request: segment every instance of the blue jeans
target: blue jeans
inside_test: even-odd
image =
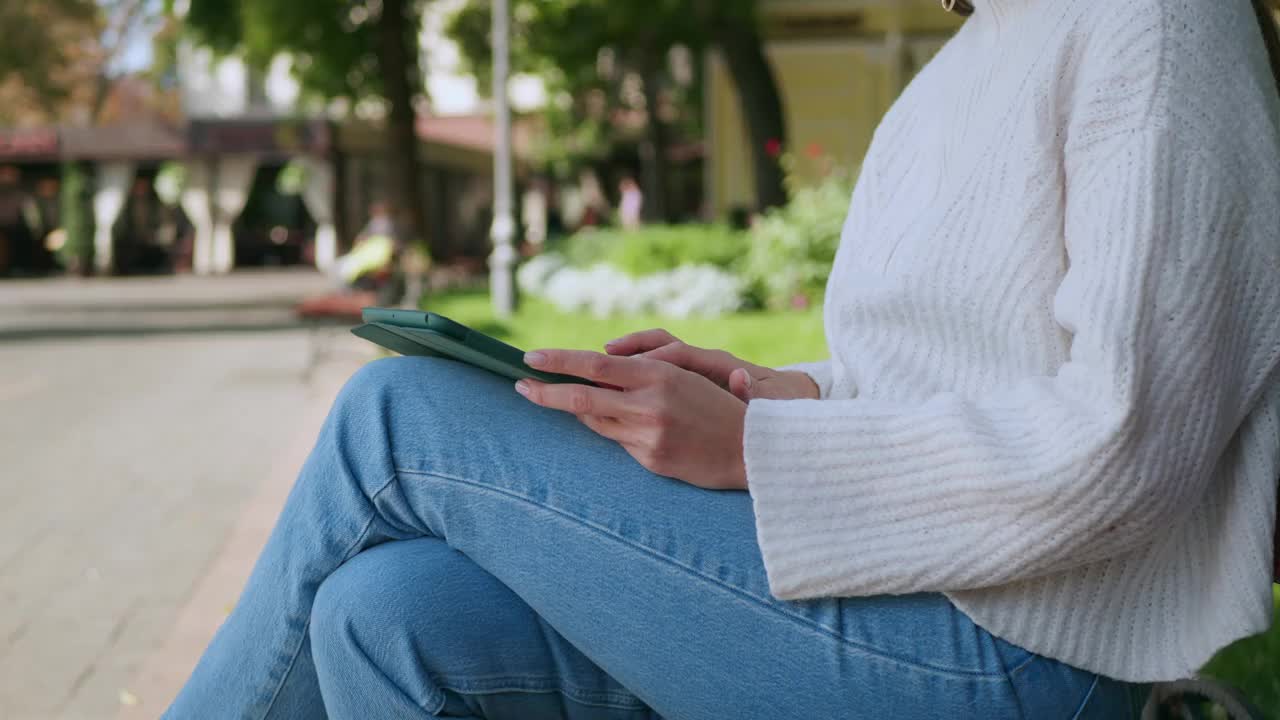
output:
[[[173,719],[304,718],[670,719],[981,718],[1136,718],[1135,688],[1033,654],[984,632],[939,594],[782,602],[769,594],[748,493],[707,491],[649,473],[614,443],[593,434],[570,416],[528,404],[505,380],[443,359],[399,358],[374,362],[357,373],[340,394],[244,592],[166,716]]]

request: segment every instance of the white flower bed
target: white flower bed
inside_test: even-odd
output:
[[[712,317],[736,311],[743,305],[743,284],[738,278],[718,268],[708,265],[687,266],[638,278],[632,277],[610,265],[601,264],[585,269],[569,267],[562,256],[547,252],[531,259],[522,265],[517,274],[519,289],[529,295],[545,299],[564,312],[589,312],[600,317],[615,315],[650,313],[677,318],[696,316]]]

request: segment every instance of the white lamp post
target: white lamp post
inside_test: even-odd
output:
[[[509,0],[492,0],[493,92],[495,120],[494,191],[494,210],[491,237],[494,247],[490,260],[490,287],[494,313],[498,318],[509,318],[515,310],[516,299],[512,268],[518,258],[513,244],[516,232],[516,226],[513,209],[512,146],[511,118],[507,88],[509,72]]]

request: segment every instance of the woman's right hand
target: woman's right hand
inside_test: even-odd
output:
[[[630,334],[606,344],[605,349],[608,354],[622,356],[639,356],[664,361],[704,376],[732,393],[745,402],[755,399],[819,399],[820,393],[817,385],[807,374],[797,371],[780,371],[750,363],[722,350],[711,350],[688,345],[663,329],[653,329]]]

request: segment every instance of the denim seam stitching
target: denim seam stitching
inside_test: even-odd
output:
[[[367,497],[371,506],[370,516],[356,537],[343,553],[343,562],[349,559],[353,551],[363,540],[378,517],[377,509],[372,505],[384,490],[385,491],[398,478],[394,473],[377,491]],[[267,703],[262,718],[264,720],[270,713],[292,670],[296,663],[309,632],[310,615],[304,623],[297,647],[287,665],[283,676]]]
[[[985,673],[937,667],[917,663],[874,649],[861,645],[828,630],[799,615],[787,611],[776,605],[765,602],[754,595],[677,561],[650,548],[622,536],[588,519],[580,517],[562,509],[541,503],[513,491],[484,484],[468,479],[433,471],[397,468],[396,472],[410,475],[423,476],[465,484],[480,490],[510,497],[561,516],[598,532],[656,559],[681,569],[727,591],[751,602],[761,609],[780,615],[849,647],[882,660],[901,665],[915,671],[931,673],[944,676],[989,682],[1005,682],[1006,673]]]
[[[1093,681],[1076,711],[1070,720],[1079,720],[1085,710],[1099,683],[1100,676],[1095,674]]]
[[[623,699],[608,699],[600,700],[577,694],[569,689],[557,686],[544,688],[510,687],[498,685],[480,690],[460,687],[448,682],[438,682],[439,689],[467,695],[484,695],[501,692],[535,694],[547,694],[556,693],[576,703],[586,706],[636,711],[643,710],[647,708],[639,699],[632,696],[622,696],[615,693],[610,694],[611,698],[621,697]]]
[[[636,697],[629,692],[608,691],[610,689],[590,689],[567,683],[557,676],[541,675],[522,675],[507,673],[500,673],[492,675],[451,675],[443,674],[433,675],[434,683],[445,685],[457,692],[468,692],[460,688],[470,684],[476,687],[484,687],[491,683],[496,687],[505,683],[528,683],[540,691],[551,691],[558,688],[577,697],[597,697],[622,698],[623,703]]]
[[[1028,656],[1021,661],[1012,669],[1008,671],[1010,679],[1032,664],[1032,663],[1040,657],[1034,653],[1029,653]]]

